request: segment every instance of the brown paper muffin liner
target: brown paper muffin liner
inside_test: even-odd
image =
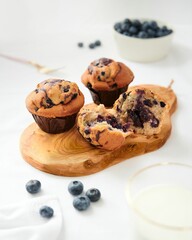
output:
[[[89,89],[93,99],[94,103],[100,105],[98,104],[103,104],[107,107],[112,107],[115,101],[119,98],[120,94],[124,93],[127,89],[128,86],[124,86],[126,87],[119,88],[113,91],[96,91],[93,89]]]
[[[75,114],[68,116],[64,117],[48,118],[41,116],[40,116],[33,114],[32,115],[36,123],[37,123],[41,130],[42,130],[47,133],[54,134],[56,134],[64,132],[69,130],[70,129],[74,126],[77,114],[76,112]]]

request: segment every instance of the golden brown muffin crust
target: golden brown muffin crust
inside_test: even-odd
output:
[[[26,105],[28,110],[33,114],[40,116],[49,117],[47,118],[63,117],[71,115],[79,111],[79,109],[83,106],[84,102],[84,97],[77,85],[77,84],[72,82],[61,79],[48,79],[38,84],[36,89],[30,93],[26,99]]]
[[[109,91],[113,91],[118,88],[121,88],[125,86],[130,84],[130,82],[132,82],[134,78],[133,72],[124,64],[120,62],[117,62],[111,59],[105,58],[101,58],[99,59],[94,61],[89,65],[87,69],[82,76],[81,80],[86,87],[90,88],[90,85],[93,90]]]

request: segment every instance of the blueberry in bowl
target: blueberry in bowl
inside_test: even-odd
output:
[[[166,24],[162,22],[154,20],[142,19],[131,19],[127,18],[123,20],[118,22],[113,25],[114,35],[116,41],[117,47],[121,56],[126,59],[138,62],[150,62],[158,60],[166,56],[170,49],[173,36],[174,32],[172,28],[171,28]]]
[[[126,36],[134,37],[139,38],[156,38],[166,36],[172,33],[174,31],[165,25],[160,25],[157,21],[151,20],[147,20],[143,21],[136,19],[134,20],[126,19],[122,21],[114,24],[114,28],[117,32]]]

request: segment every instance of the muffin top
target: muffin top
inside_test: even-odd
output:
[[[63,117],[71,115],[79,111],[79,109],[83,106],[84,102],[84,97],[77,85],[77,84],[72,82],[61,79],[49,79],[42,82],[37,85],[36,89],[29,94],[26,99],[26,104],[27,108],[31,113],[36,115],[41,116],[52,118],[59,117]]]
[[[132,71],[124,64],[120,62],[117,62],[111,59],[105,58],[101,58],[99,59],[94,61],[89,65],[87,69],[82,76],[81,80],[82,80],[83,84],[90,89],[105,91],[112,91],[118,88],[121,88],[129,84],[133,80],[134,76]]]

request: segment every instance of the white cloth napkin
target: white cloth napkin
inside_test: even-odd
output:
[[[53,240],[57,240],[60,234],[62,227],[62,211],[58,199],[54,197],[50,196],[46,196],[44,197],[35,197],[26,201],[15,204],[4,206],[0,206],[0,240],[47,240],[45,239]],[[39,213],[39,209],[45,205],[52,207],[54,211],[54,215],[52,218],[48,219],[43,218]]]

